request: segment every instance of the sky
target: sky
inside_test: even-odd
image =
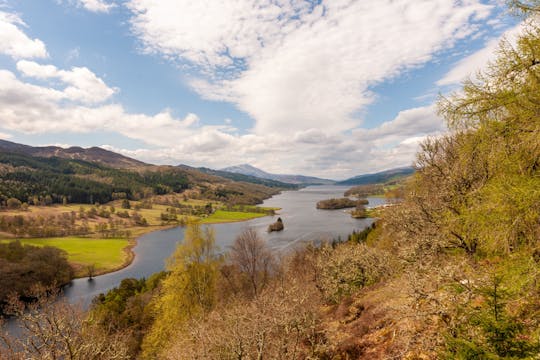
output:
[[[429,136],[437,136],[446,131],[445,120],[437,115],[436,103],[438,96],[458,91],[463,80],[485,67],[502,38],[512,39],[520,30],[519,20],[507,14],[503,0],[310,0],[0,0],[0,139],[36,146],[99,146],[149,163],[211,167],[218,169],[247,162],[268,172],[310,175],[338,179],[412,164],[421,141]]]

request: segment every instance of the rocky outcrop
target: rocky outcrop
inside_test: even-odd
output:
[[[268,232],[278,231],[282,231],[284,228],[284,226],[281,218],[278,218],[276,222],[268,226]]]

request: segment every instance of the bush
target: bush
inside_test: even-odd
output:
[[[318,275],[316,281],[318,288],[327,302],[332,303],[337,303],[344,297],[352,294],[356,291],[366,286],[373,284],[378,281],[383,277],[391,273],[391,265],[385,252],[369,247],[363,244],[344,243],[339,245],[334,249],[328,245],[323,245],[316,259],[316,264]]]
[[[9,198],[6,203],[7,207],[10,209],[18,209],[21,207],[22,203],[21,201],[15,198]]]

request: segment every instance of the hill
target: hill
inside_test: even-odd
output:
[[[221,171],[246,175],[255,177],[263,179],[268,179],[290,184],[303,185],[330,185],[335,183],[335,181],[327,179],[323,179],[315,177],[300,175],[274,174],[266,172],[248,164],[242,164],[221,169]]]
[[[405,177],[410,175],[414,173],[414,168],[410,167],[400,167],[402,168],[397,168],[375,173],[359,175],[342,181],[337,182],[336,185],[355,185],[374,184],[385,183],[389,181]]]
[[[27,155],[46,158],[56,157],[65,159],[80,160],[102,164],[115,168],[135,168],[149,165],[143,162],[124,156],[120,154],[97,147],[84,148],[80,147],[76,147],[64,148],[55,146],[35,147],[16,143],[4,140],[0,140],[0,151]]]
[[[47,204],[67,202],[92,204],[96,202],[103,203],[119,198],[138,199],[153,195],[162,195],[170,193],[179,193],[189,190],[201,198],[235,204],[257,204],[291,185],[265,181],[256,181],[248,177],[235,180],[232,176],[224,177],[187,167],[161,166],[150,165],[100,148],[85,149],[77,147],[66,149],[55,147],[34,147],[0,140],[0,205],[5,205],[10,197],[31,204]]]

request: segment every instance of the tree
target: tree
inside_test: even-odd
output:
[[[15,198],[9,198],[6,203],[8,208],[11,209],[18,209],[20,208],[22,204],[21,201]]]
[[[130,209],[131,207],[131,205],[128,199],[123,199],[121,205],[122,208],[125,209]]]
[[[183,243],[179,245],[168,262],[167,267],[169,274],[163,281],[161,294],[151,306],[156,319],[149,333],[145,338],[142,345],[143,353],[143,358],[153,359],[165,348],[172,334],[185,330],[185,324],[189,319],[199,316],[203,316],[212,309],[216,301],[216,284],[218,273],[218,268],[221,261],[216,252],[214,232],[211,228],[203,228],[197,223],[191,223],[186,229]]]
[[[88,278],[89,281],[93,280],[93,278],[96,272],[96,267],[95,263],[91,263],[93,264],[89,264],[86,266],[86,270]]]
[[[528,15],[532,13],[535,13],[540,12],[540,1],[538,0],[509,0],[508,3],[509,7],[516,12],[521,14]]]
[[[119,333],[112,335],[105,333],[88,321],[85,321],[83,312],[78,308],[73,306],[66,302],[65,298],[57,298],[58,293],[54,289],[46,288],[36,288],[34,295],[36,301],[31,304],[25,304],[13,296],[9,303],[10,314],[16,316],[21,333],[17,336],[7,333],[0,332],[0,358],[8,360],[27,359],[59,359],[82,360],[96,360],[129,359],[127,348],[125,344],[125,334]]]
[[[230,253],[230,257],[232,262],[248,279],[253,296],[257,296],[260,291],[268,282],[270,275],[273,270],[275,264],[275,260],[273,255],[267,247],[265,242],[261,239],[256,230],[250,228],[243,231],[236,239],[232,246]]]

